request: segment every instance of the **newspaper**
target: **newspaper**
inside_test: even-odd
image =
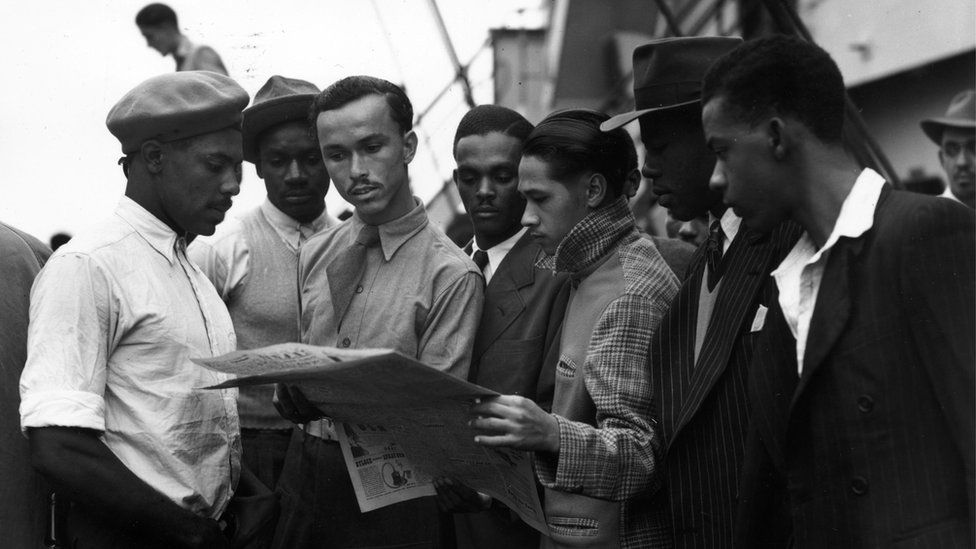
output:
[[[347,350],[298,344],[281,344],[263,348],[230,353],[219,357],[193,360],[204,367],[239,377],[210,388],[220,388],[282,382],[298,385],[308,400],[335,421],[335,428],[362,512],[410,499],[434,494],[431,478],[443,476],[453,478],[504,503],[532,527],[548,535],[529,454],[521,450],[488,448],[477,444],[468,423],[470,405],[475,399],[496,396],[495,392],[454,377],[390,350]]]

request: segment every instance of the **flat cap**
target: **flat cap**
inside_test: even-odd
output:
[[[212,132],[231,127],[240,127],[242,112],[249,100],[247,92],[231,78],[217,73],[206,71],[184,71],[155,76],[141,83],[124,95],[109,112],[106,122],[109,130],[121,143],[123,152],[127,154],[138,150],[142,143],[150,139],[167,142]]]
[[[244,110],[242,126],[243,140],[243,158],[249,162],[257,163],[259,159],[257,143],[260,134],[271,127],[290,121],[304,121],[308,119],[309,110],[314,99],[321,91],[313,84],[303,80],[273,75],[256,94],[252,106]]]

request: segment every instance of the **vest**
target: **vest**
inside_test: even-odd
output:
[[[299,341],[298,316],[298,253],[290,249],[267,220],[258,207],[241,218],[245,238],[250,252],[247,278],[241,288],[229,299],[228,308],[237,336],[239,350],[246,350],[275,344]],[[242,428],[261,429],[290,429],[293,424],[279,415],[272,403],[274,388],[271,384],[239,388],[238,409]]]
[[[609,304],[624,292],[624,284],[618,254],[613,252],[586,277],[571,279],[571,292],[564,320],[560,344],[560,358],[557,368],[552,412],[572,421],[596,425],[596,408],[585,386],[583,371],[591,336],[596,323]],[[545,511],[551,535],[542,541],[542,548],[597,547],[619,547],[621,503],[545,488]]]

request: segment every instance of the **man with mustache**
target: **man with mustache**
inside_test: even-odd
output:
[[[826,51],[802,39],[779,35],[750,41],[716,61],[703,79],[702,118],[706,140],[718,159],[712,185],[749,228],[766,232],[790,218],[803,228],[802,236],[772,273],[778,292],[756,344],[748,385],[756,444],[748,445],[742,479],[773,477],[786,490],[793,543],[798,549],[832,547],[972,547],[976,461],[976,347],[973,336],[976,325],[976,213],[954,201],[891,189],[879,174],[852,159],[843,142],[845,87],[841,72]],[[762,484],[743,482],[740,491],[742,529],[738,547],[760,547],[756,537],[778,527],[782,517],[766,511],[783,500]]]
[[[240,219],[223,223],[212,237],[197,239],[189,248],[189,256],[210,279],[227,305],[236,331],[239,349],[252,349],[274,344],[298,341],[298,290],[295,283],[300,248],[310,236],[339,223],[325,212],[325,197],[330,184],[315,135],[308,122],[308,110],[319,89],[309,82],[275,75],[255,95],[253,104],[242,113],[243,158],[254,164],[258,175],[265,183],[268,199]],[[252,386],[240,388],[238,403],[244,464],[266,485],[273,489],[282,468],[292,429],[292,423],[280,417],[272,404],[273,386]]]
[[[196,235],[212,235],[239,190],[241,157],[240,115],[249,95],[228,76],[195,70],[152,77],[126,94],[110,111],[106,125],[122,144],[126,190],[113,215],[60,248],[38,275],[31,298],[27,364],[21,379],[21,426],[29,438],[33,464],[70,503],[67,546],[83,548],[227,547],[228,542],[218,522],[231,497],[240,473],[240,443],[235,390],[201,390],[229,378],[191,363],[190,358],[217,356],[235,349],[235,336],[230,317],[212,285],[186,256],[186,243]]]
[[[947,176],[948,181],[945,190],[941,196],[957,200],[971,208],[976,208],[976,131],[976,90],[966,90],[956,95],[952,100],[944,117],[928,119],[921,122],[921,126],[926,135],[939,146],[939,159]]]
[[[417,148],[411,103],[401,88],[387,81],[369,76],[353,76],[337,81],[314,99],[312,110],[324,163],[340,195],[356,209],[352,218],[313,237],[300,252],[299,267],[302,342],[344,348],[389,348],[462,379],[467,376],[475,333],[481,313],[484,281],[475,264],[438,229],[430,224],[423,204],[411,194],[408,170]],[[282,495],[282,514],[276,534],[275,547],[287,548],[426,547],[439,547],[441,534],[434,497],[409,500],[361,514],[330,419],[305,422],[303,429],[295,431],[278,488]],[[322,414],[308,406],[299,390],[278,384],[276,398],[282,416],[301,422]]]

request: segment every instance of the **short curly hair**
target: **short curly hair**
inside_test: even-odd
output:
[[[168,24],[178,28],[178,23],[177,16],[173,9],[166,5],[161,3],[153,3],[142,8],[137,14],[135,20],[137,26],[144,27],[153,27]]]
[[[515,138],[523,143],[534,128],[532,124],[520,114],[512,109],[495,105],[479,105],[469,110],[460,121],[454,137],[453,152],[456,158],[458,141],[472,135],[482,136],[495,132]]]
[[[411,102],[402,88],[386,80],[370,76],[350,76],[335,82],[316,96],[311,105],[309,119],[311,124],[314,128],[318,115],[323,112],[338,109],[349,103],[370,95],[378,95],[384,97],[390,108],[390,112],[394,121],[405,134],[413,128],[413,108]]]
[[[836,64],[826,51],[814,44],[795,37],[776,35],[747,42],[718,59],[708,70],[703,80],[702,105],[719,96],[735,111],[737,116],[754,124],[771,111],[796,117],[824,143],[836,143],[840,141],[844,124],[845,88],[842,76]]]

